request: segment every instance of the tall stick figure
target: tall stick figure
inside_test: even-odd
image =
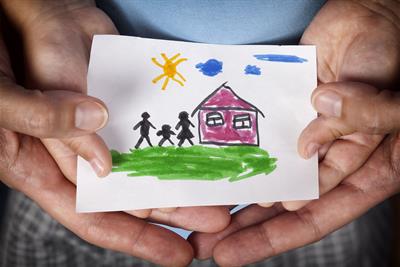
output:
[[[138,149],[143,141],[143,139],[146,139],[147,142],[150,147],[152,147],[152,145],[149,136],[149,131],[151,126],[154,129],[156,129],[154,125],[149,121],[147,120],[151,117],[150,116],[147,112],[143,112],[141,116],[142,116],[142,120],[136,124],[133,128],[133,130],[137,130],[140,126],[140,134],[141,136],[135,146],[136,149]]]
[[[179,141],[178,145],[180,148],[186,139],[191,145],[195,145],[194,144],[191,140],[194,136],[190,130],[190,126],[195,127],[189,119],[188,120],[189,114],[185,111],[183,111],[179,113],[179,118],[180,120],[174,129],[179,130],[179,128],[182,128],[180,132],[177,137],[180,141]]]

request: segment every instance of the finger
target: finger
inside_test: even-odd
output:
[[[273,202],[267,202],[263,203],[258,203],[258,205],[264,208],[268,208],[273,206],[275,203]]]
[[[335,141],[330,147],[324,158],[319,164],[319,194],[321,196],[333,189],[344,179],[360,168],[367,160],[381,142],[384,137],[383,135],[371,135],[359,133],[354,133]],[[307,205],[310,201],[291,201],[283,202],[283,206],[288,210],[292,211],[297,210]]]
[[[10,81],[0,82],[0,126],[13,131],[41,138],[64,138],[83,135],[96,131],[105,126],[108,118],[108,113],[104,103],[97,99],[82,94],[65,91],[49,91],[43,92],[39,91],[27,90],[14,84]]]
[[[91,134],[82,136],[64,139],[61,139],[62,142],[69,147],[73,151],[87,161],[88,161],[93,169],[99,177],[104,177],[108,175],[111,171],[112,165],[112,160],[110,152],[107,146],[101,137],[96,134]]]
[[[239,211],[233,215],[229,226],[225,228],[221,231],[213,234],[209,233],[201,233],[195,232],[190,235],[188,239],[192,246],[195,252],[195,257],[202,260],[207,259],[211,257],[213,249],[218,242],[233,233],[237,231],[247,227],[251,225],[257,224],[268,219],[273,217],[283,211],[282,207],[278,206],[277,205],[271,208],[263,208],[257,205],[252,205]]]
[[[179,208],[160,211],[156,209],[153,210],[149,209],[130,211],[126,212],[139,218],[149,218],[153,221],[191,230],[203,232],[215,232],[220,230],[228,225],[230,218],[229,209],[226,207],[190,207],[186,208]],[[100,153],[103,148],[104,162],[109,159],[110,154],[106,147],[102,147],[104,144],[98,135],[91,135],[79,137],[67,140],[49,139],[43,139],[42,142],[46,147],[62,171],[71,182],[76,184],[76,171],[77,163],[76,159],[77,153],[90,162],[92,157],[98,157],[99,153],[94,153],[94,148],[100,147]]]
[[[135,210],[127,211],[125,212],[136,217],[144,219],[148,218],[151,214],[152,213],[152,209],[143,209],[139,210]]]
[[[76,182],[77,156],[78,155],[88,161],[93,169],[99,177],[104,177],[110,173],[112,166],[112,159],[109,150],[101,137],[96,134],[90,134],[83,136],[77,137],[58,140],[59,139],[42,139],[43,144],[44,144],[59,166],[62,171],[70,181]]]
[[[400,128],[400,93],[392,91],[381,91],[371,86],[362,83],[346,82],[337,82],[320,85],[313,93],[312,100],[314,108],[322,115],[310,123],[302,133],[299,139],[299,152],[303,157],[308,158],[318,150],[321,145],[332,141],[343,136],[358,132],[369,134],[387,134]]]
[[[255,226],[249,227],[239,232],[233,234],[218,243],[213,252],[214,259],[221,266],[244,265],[267,258],[316,241],[361,215],[370,208],[395,193],[399,190],[399,182],[392,179],[393,169],[386,155],[388,147],[384,145],[379,147],[364,166],[331,192],[327,193],[317,201],[312,202],[301,210],[294,212],[287,212]]]
[[[325,144],[324,144],[319,148],[318,153],[318,160],[321,161],[322,161],[329,150],[330,148],[333,143],[334,142],[330,142]]]
[[[230,213],[228,208],[224,206],[204,206],[200,207],[184,207],[176,208],[176,210],[171,212],[164,212],[157,209],[153,209],[149,218],[151,221],[181,228],[194,231],[212,233],[220,231],[226,227],[229,223],[231,218]]]
[[[13,177],[9,179],[17,190],[21,190],[37,203],[56,220],[83,239],[98,246],[118,251],[151,261],[159,265],[176,266],[187,266],[192,259],[193,251],[189,244],[183,239],[172,232],[158,226],[149,224],[144,221],[119,212],[109,213],[99,213],[77,214],[75,210],[75,188],[72,183],[68,182],[59,171],[55,163],[38,140],[26,137],[22,142],[15,155],[15,146],[7,144],[6,149],[9,154],[14,154],[15,161],[11,162],[0,161],[0,170],[2,177]]]

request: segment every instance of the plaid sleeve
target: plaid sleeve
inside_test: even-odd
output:
[[[125,254],[103,249],[89,244],[75,235],[53,219],[31,200],[22,194],[12,191],[8,200],[5,221],[3,225],[0,237],[0,266],[9,267],[54,266],[63,266],[67,267],[76,266],[154,266],[149,263]],[[386,266],[389,257],[391,232],[391,211],[389,203],[383,203],[370,211],[359,219],[334,232],[318,242],[298,249],[293,250],[252,266],[287,267],[294,267],[363,266]],[[210,261],[194,261],[191,266],[216,266],[214,262]]]

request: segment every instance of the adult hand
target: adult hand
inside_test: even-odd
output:
[[[29,88],[40,88],[41,91],[34,91],[23,88],[15,84],[4,44],[1,48],[0,121],[0,145],[2,152],[0,158],[0,178],[8,185],[25,193],[57,220],[82,238],[96,245],[124,252],[164,265],[185,265],[192,259],[192,249],[187,242],[172,232],[123,213],[75,214],[76,155],[80,155],[96,165],[104,164],[97,169],[102,174],[106,174],[112,166],[109,152],[103,141],[93,132],[97,129],[87,129],[87,125],[93,126],[93,120],[98,118],[88,106],[86,102],[94,103],[104,110],[106,120],[106,109],[101,101],[84,95],[86,91],[86,76],[90,44],[94,33],[116,33],[115,27],[105,14],[98,10],[92,1],[3,1],[1,5],[22,34],[25,50]],[[229,211],[222,207],[200,207],[198,208],[179,208],[173,212],[154,211],[148,220],[199,231],[217,231],[225,227],[229,221]],[[88,110],[91,120],[86,120],[81,118]],[[82,102],[86,105],[82,111],[75,107]],[[86,126],[83,130],[75,125]]]
[[[350,131],[345,133],[352,133],[321,147],[322,142],[309,142],[305,145],[299,145],[299,152],[306,157],[318,151],[322,152],[319,170],[321,198],[303,207],[307,202],[288,202],[266,209],[256,206],[250,207],[233,216],[230,227],[216,234],[194,234],[189,238],[195,249],[196,257],[203,259],[213,255],[218,264],[225,265],[242,265],[261,260],[297,247],[316,241],[354,219],[373,206],[399,190],[399,173],[393,163],[399,159],[399,135],[392,134],[384,139],[383,133],[372,135],[367,133]],[[305,44],[313,44],[317,45],[318,61],[318,78],[320,84],[331,83],[342,81],[356,81],[373,85],[378,88],[395,89],[400,67],[400,39],[399,20],[400,4],[395,1],[388,1],[377,4],[373,1],[330,1],[320,11],[303,35],[301,42]],[[285,210],[297,210],[292,213]]]

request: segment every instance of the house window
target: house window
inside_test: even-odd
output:
[[[216,112],[211,112],[207,114],[206,115],[206,125],[212,127],[216,126],[220,126],[224,124],[224,120],[221,114],[222,113]]]
[[[233,119],[233,128],[238,129],[247,129],[252,127],[251,121],[250,119],[250,115],[248,114],[241,114],[239,115],[235,115]]]

